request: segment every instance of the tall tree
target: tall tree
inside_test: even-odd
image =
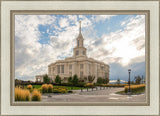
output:
[[[72,83],[72,77],[69,77],[68,79],[68,83]]]
[[[135,82],[136,84],[140,84],[142,79],[139,75],[137,76],[135,76]]]
[[[109,79],[108,78],[104,78],[103,81],[104,85],[105,84],[109,83]]]
[[[75,87],[76,83],[77,85],[79,80],[76,74],[73,76],[72,83]]]
[[[57,84],[61,84],[61,79],[59,75],[57,75],[55,79],[55,81]]]
[[[43,76],[43,82],[46,83],[50,83],[50,79],[47,74]]]
[[[96,76],[93,76],[89,75],[88,78],[88,82],[91,83],[94,81],[95,77]]]

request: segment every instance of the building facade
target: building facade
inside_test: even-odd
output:
[[[67,81],[68,77],[72,76],[76,74],[80,80],[86,80],[86,77],[90,76],[94,76],[95,78],[93,82],[96,82],[98,77],[104,78],[108,78],[109,80],[109,65],[102,62],[96,60],[92,58],[88,58],[87,55],[87,50],[84,46],[84,39],[81,32],[81,21],[80,23],[79,30],[79,34],[77,38],[77,44],[75,48],[73,48],[73,56],[71,57],[69,57],[64,60],[59,60],[55,62],[48,65],[48,76],[54,81],[57,75],[59,75],[60,76],[62,80]],[[42,81],[43,75],[37,75],[36,77],[36,81]]]

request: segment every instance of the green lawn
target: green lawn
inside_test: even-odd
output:
[[[82,87],[77,87],[65,86],[59,86],[53,85],[53,87],[62,87],[67,89],[68,90],[80,90],[81,88]],[[41,86],[42,85],[33,85],[34,88],[39,89]],[[27,86],[24,87],[27,88]],[[83,89],[85,89],[84,87]]]

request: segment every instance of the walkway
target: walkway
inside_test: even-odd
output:
[[[74,93],[63,94],[57,95],[59,94],[50,94],[49,93],[50,97],[48,97],[48,94],[46,94],[42,95],[42,102],[145,102],[145,94],[135,95],[123,95],[115,94],[116,92],[121,91],[125,88],[110,88],[99,90],[101,88],[97,88],[99,89],[97,90],[94,89],[93,92],[90,88],[88,92],[86,91],[88,90],[83,90],[83,92],[80,91],[82,90],[75,90]]]

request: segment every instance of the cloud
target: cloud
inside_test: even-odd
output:
[[[124,26],[124,30],[121,29],[116,31],[117,32],[110,32],[112,33],[102,35],[101,38],[98,39],[94,41],[92,45],[88,46],[88,52],[90,53],[89,56],[92,57],[99,59],[97,60],[102,60],[102,59],[107,63],[112,63],[117,62],[121,64],[123,66],[129,65],[132,59],[139,57],[143,58],[143,62],[145,59],[144,57],[145,53],[145,23],[144,19],[145,19],[144,15],[137,16],[132,18],[126,21],[127,22],[125,28]],[[135,60],[133,61],[139,62],[139,60]],[[140,61],[142,61],[141,59]]]
[[[82,33],[84,37],[84,44],[87,49],[87,53],[88,57],[91,57],[109,64],[111,68],[110,72],[110,77],[117,79],[115,75],[119,72],[125,72],[127,69],[127,65],[131,63],[133,64],[137,63],[137,67],[144,61],[145,47],[145,31],[144,33],[145,27],[144,21],[145,17],[142,15],[138,15],[129,19],[124,21],[125,23],[121,25],[123,21],[119,24],[124,28],[119,30],[99,36],[98,35],[99,30],[97,30],[95,25],[99,22],[107,23],[105,21],[112,18],[115,15],[96,15],[92,16],[82,15],[65,15],[61,16],[51,15],[16,15],[15,18],[15,68],[15,72],[16,78],[21,78],[26,80],[28,79],[33,80],[35,77],[35,75],[43,74],[47,73],[48,64],[67,57],[71,57],[73,53],[73,49],[76,45],[76,38],[78,34],[79,24],[78,20],[82,20]],[[126,78],[126,75],[122,73],[120,77]],[[39,41],[43,40],[48,42],[44,44]],[[39,26],[42,26],[40,31]],[[109,30],[112,30],[111,26]],[[41,35],[45,34],[45,36]]]
[[[110,72],[113,72],[111,73],[110,73],[110,77],[112,77],[111,80],[117,80],[119,78],[122,80],[128,81],[129,74],[128,73],[128,69],[129,67],[127,66],[123,67],[119,64],[117,63],[114,63],[110,64]],[[145,78],[145,62],[138,62],[140,63],[135,63],[130,67],[131,69],[131,81],[134,81],[135,76],[140,75],[138,76],[142,76],[142,74]]]
[[[117,15],[96,15],[94,16],[93,16],[92,20],[94,20],[96,22],[103,22],[107,19],[111,19],[110,18]]]
[[[69,24],[68,20],[65,18],[61,18],[59,22],[60,27],[63,28],[68,26]]]
[[[38,42],[40,39],[40,35],[41,35],[38,29],[38,26],[41,25],[49,25],[55,22],[55,18],[54,16],[46,15],[16,15],[15,18],[15,72],[16,78],[24,76],[27,77],[34,78],[34,77],[36,73],[43,74],[41,73],[47,72],[47,64],[52,61],[50,57],[47,57],[52,53],[49,51],[52,51],[50,46],[46,46],[41,44]]]

